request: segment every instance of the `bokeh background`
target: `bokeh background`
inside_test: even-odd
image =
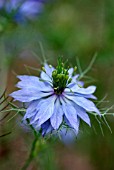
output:
[[[77,65],[77,57],[81,65],[82,71],[86,69],[94,55],[97,55],[96,60],[90,71],[87,75],[93,79],[87,79],[86,85],[95,84],[97,87],[96,95],[100,101],[107,94],[106,100],[110,102],[101,103],[101,107],[109,107],[113,105],[114,101],[114,0],[98,0],[94,1],[88,0],[54,0],[52,1],[47,1],[44,5],[42,12],[34,20],[28,21],[25,23],[17,23],[10,19],[9,20],[0,16],[0,93],[2,94],[6,86],[8,93],[12,92],[15,88],[14,85],[17,81],[16,76],[18,74],[28,74],[28,65],[33,68],[29,69],[30,74],[39,75],[39,71],[31,69],[34,68],[40,68],[45,56],[48,62],[53,65],[56,65],[58,56],[63,56],[64,61],[68,60],[69,65],[73,66]],[[36,158],[28,169],[29,170],[45,169],[46,170],[103,170],[114,170],[114,117],[107,115],[106,118],[112,130],[112,134],[106,124],[102,123],[103,134],[98,122],[94,118],[93,120],[94,128],[90,128],[84,124],[80,130],[80,133],[77,140],[73,145],[67,146],[61,143],[62,142],[51,141],[48,147],[45,148],[47,154],[39,152],[38,160]],[[0,122],[0,135],[10,132],[12,133],[8,135],[0,138],[0,170],[20,170],[29,153],[32,141],[32,134],[29,129],[27,129],[20,124],[20,116],[16,116],[10,122],[9,119],[15,113],[11,113],[7,118]],[[42,163],[39,167],[39,162],[40,158]],[[5,115],[1,114],[0,119]],[[114,113],[113,109],[109,112]],[[0,107],[3,108],[3,103]]]

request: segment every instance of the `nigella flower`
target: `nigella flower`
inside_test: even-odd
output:
[[[43,5],[44,1],[40,0],[1,0],[0,3],[0,13],[3,17],[4,16],[9,19],[12,19],[17,22],[22,22],[26,21],[26,19],[32,20],[37,17],[37,16],[43,9]]]
[[[29,119],[31,125],[33,125],[37,130],[41,129],[42,133],[43,136],[54,131],[58,131],[62,129],[64,124],[64,127],[69,128],[67,127],[72,128],[75,133],[78,134],[79,129],[80,119],[81,119],[85,122],[90,126],[91,126],[89,115],[94,112],[95,113],[99,115],[100,115],[100,113],[93,102],[89,99],[96,99],[96,97],[92,94],[95,92],[96,88],[95,86],[90,86],[86,88],[83,87],[83,82],[78,81],[78,75],[74,75],[75,73],[75,69],[73,68],[67,69],[66,70],[64,65],[61,60],[62,59],[58,59],[58,64],[56,68],[49,66],[46,62],[41,72],[40,77],[24,75],[16,76],[18,77],[20,81],[19,81],[16,86],[21,89],[10,94],[15,100],[25,103],[29,103],[27,108],[23,120]]]

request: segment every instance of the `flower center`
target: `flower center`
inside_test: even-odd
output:
[[[66,87],[67,85],[68,84],[73,80],[70,78],[69,77],[68,69],[66,69],[65,70],[64,65],[61,60],[60,58],[58,61],[58,64],[56,68],[52,73],[53,83],[54,92],[58,95],[62,94],[62,93]]]

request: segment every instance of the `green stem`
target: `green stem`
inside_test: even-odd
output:
[[[32,147],[30,153],[30,154],[27,160],[22,168],[22,170],[26,170],[28,168],[34,157],[34,152],[36,147],[37,139],[39,138],[36,137],[33,142]]]

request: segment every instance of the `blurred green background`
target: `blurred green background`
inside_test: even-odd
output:
[[[97,53],[97,57],[95,63],[88,74],[90,76],[95,80],[91,83],[87,81],[87,85],[93,84],[97,85],[96,95],[100,101],[107,93],[107,99],[109,102],[101,104],[101,107],[109,107],[113,105],[114,101],[114,26],[114,0],[98,0],[94,1],[88,0],[55,0],[55,1],[45,4],[45,8],[36,21],[23,25],[13,23],[3,20],[0,24],[0,92],[1,94],[7,85],[8,92],[14,91],[14,85],[17,81],[14,74],[27,74],[27,69],[26,65],[37,68],[41,66],[41,60],[43,63],[43,54],[51,65],[56,65],[57,57],[62,55],[65,62],[68,58],[68,63],[73,66],[77,65],[76,58],[78,57],[83,70],[87,68],[93,56]],[[73,146],[67,147],[59,142],[52,144],[53,151],[52,156],[56,166],[56,168],[52,162],[43,157],[45,164],[41,169],[49,170],[53,170],[57,169],[64,170],[114,170],[114,125],[114,116],[106,116],[107,119],[112,130],[112,135],[105,124],[102,124],[104,135],[102,135],[101,130],[97,121],[93,121],[95,129],[86,126],[82,126],[78,138]],[[28,155],[32,140],[31,138],[32,134],[27,130],[23,130],[22,125],[21,127],[19,118],[15,117],[14,119],[7,123],[8,118],[1,122],[0,123],[0,135],[12,131],[10,135],[0,138],[0,170],[17,170],[21,168]],[[39,167],[39,163],[35,160],[29,169],[34,170],[40,169]],[[30,70],[33,74],[37,75],[37,71]],[[41,46],[44,48],[42,53]],[[110,112],[114,112],[113,108]],[[4,115],[0,115],[1,118]],[[50,154],[51,156],[51,152],[49,149]]]

